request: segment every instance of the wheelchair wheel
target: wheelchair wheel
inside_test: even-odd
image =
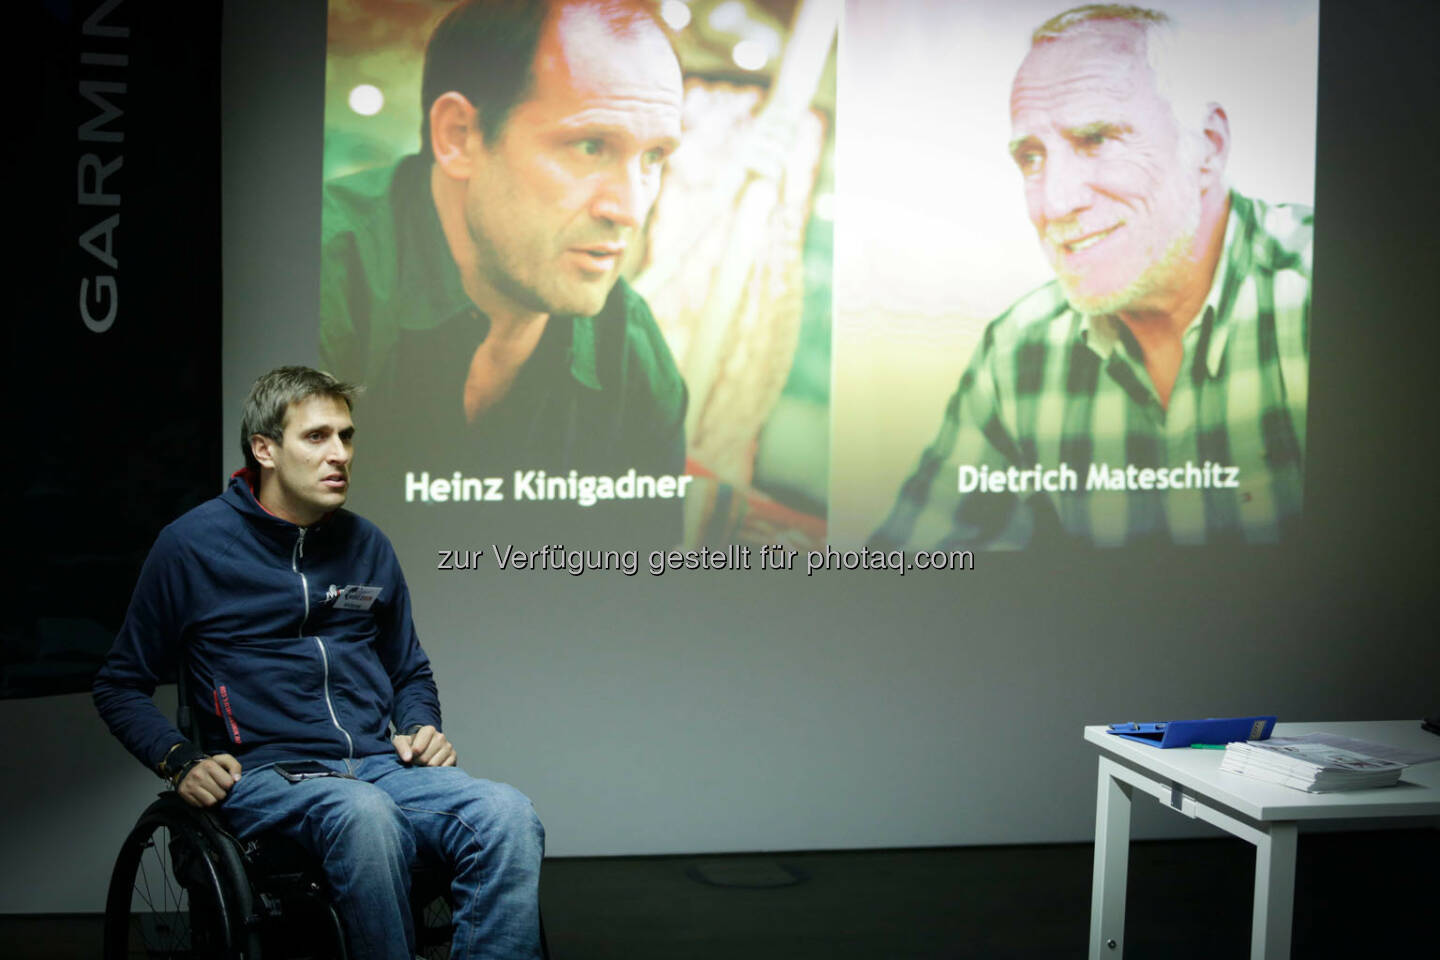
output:
[[[420,866],[412,875],[411,904],[417,956],[426,960],[444,960],[449,957],[453,928],[448,872]]]
[[[188,806],[175,794],[165,794],[144,811],[124,843],[113,870],[107,898],[104,933],[104,960],[201,960],[252,960],[259,955],[251,928],[251,891],[233,843],[205,813]]]

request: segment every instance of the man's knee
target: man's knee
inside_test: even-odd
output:
[[[497,827],[509,835],[516,838],[523,837],[534,842],[543,851],[545,831],[531,800],[517,789],[507,784],[497,784],[494,816]]]
[[[346,785],[354,788],[338,792],[316,807],[312,819],[312,834],[323,857],[379,859],[408,863],[414,859],[415,841],[411,826],[394,802],[385,792],[368,784],[358,782]]]
[[[505,848],[518,855],[532,857],[537,861],[543,854],[545,831],[530,799],[517,789],[507,784],[472,779],[472,788],[465,804],[464,818],[478,828],[482,836],[481,845],[486,848]]]

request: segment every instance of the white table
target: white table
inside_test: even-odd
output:
[[[1182,815],[1207,821],[1256,846],[1256,864],[1251,946],[1252,960],[1289,958],[1298,827],[1300,821],[1381,817],[1440,816],[1440,761],[1407,768],[1399,784],[1387,788],[1315,794],[1218,771],[1224,751],[1186,748],[1161,749],[1110,735],[1105,726],[1086,726],[1084,738],[1100,748],[1089,958],[1099,960],[1123,956],[1131,797],[1136,787]],[[1392,721],[1276,724],[1272,736],[1293,736],[1324,732],[1423,751],[1440,751],[1440,739],[1408,721]]]

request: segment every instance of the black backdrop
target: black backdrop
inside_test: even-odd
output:
[[[23,267],[9,276],[19,302],[12,304],[6,382],[10,446],[5,485],[13,576],[0,639],[0,697],[21,697],[86,689],[121,620],[141,562],[161,525],[217,491],[220,453],[219,3],[75,0],[26,4],[27,27],[9,35],[22,64],[29,47],[40,84],[20,82],[21,130],[11,144],[22,156],[8,194],[22,212],[17,233]]]

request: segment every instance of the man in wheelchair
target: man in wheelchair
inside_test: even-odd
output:
[[[357,389],[308,367],[283,367],[258,378],[243,408],[242,447],[246,462],[222,495],[185,514],[161,532],[142,570],[126,619],[94,686],[94,702],[111,730],[138,759],[171,783],[188,805],[215,809],[242,841],[268,831],[289,837],[319,858],[353,958],[414,958],[416,945],[409,902],[411,867],[418,857],[445,863],[453,873],[454,956],[533,958],[541,956],[538,891],[544,832],[528,798],[508,785],[473,778],[458,768],[456,751],[442,731],[436,684],[412,625],[407,586],[390,542],[373,524],[341,508],[347,496],[353,450],[352,405]],[[199,742],[188,740],[151,700],[156,683],[182,669]]]

